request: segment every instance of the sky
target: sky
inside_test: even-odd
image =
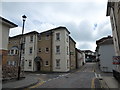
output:
[[[22,15],[26,15],[27,17],[25,24],[25,33],[33,31],[38,31],[39,33],[56,27],[63,26],[67,28],[70,32],[70,36],[76,41],[76,47],[81,50],[90,50],[95,51],[96,47],[96,40],[98,40],[109,35],[112,35],[111,25],[110,22],[110,18],[106,16],[107,5],[107,1],[109,0],[77,0],[71,1],[73,0],[66,1],[68,0],[54,1],[55,0],[49,1],[47,0],[45,1],[40,0],[42,1],[33,0],[35,1],[30,0],[25,2],[25,0],[24,1],[20,1],[18,0],[18,2],[12,1],[11,2],[7,0],[8,1],[3,0],[0,4],[1,7],[2,5],[2,12],[0,12],[0,16],[1,16],[9,20],[18,25],[18,26],[19,27],[10,29],[10,36],[14,36],[22,33]]]

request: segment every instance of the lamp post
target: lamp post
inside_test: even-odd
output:
[[[20,47],[20,53],[18,65],[18,81],[20,78],[21,66],[21,59],[23,47],[23,37],[24,29],[25,21],[27,17],[24,15],[22,16],[23,20],[23,23],[22,30],[21,40],[20,44],[21,42]]]

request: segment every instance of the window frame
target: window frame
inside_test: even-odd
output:
[[[32,67],[32,60],[29,60],[28,65],[30,67]]]
[[[56,54],[60,54],[60,45],[57,45],[56,48]],[[58,49],[58,47],[59,47],[59,48]]]
[[[29,54],[32,54],[33,52],[33,48],[31,46],[29,49]]]
[[[58,33],[60,32],[56,33],[56,41],[60,41],[60,33]]]
[[[56,59],[56,69],[60,69],[60,59]]]
[[[30,42],[33,42],[33,35],[31,35],[30,38]]]

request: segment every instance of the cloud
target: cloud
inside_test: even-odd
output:
[[[39,32],[46,31],[46,30],[54,28],[58,26],[63,26],[67,27],[71,34],[70,34],[77,43],[77,48],[84,49],[90,49],[94,51],[95,49],[95,42],[96,40],[101,38],[104,36],[111,35],[112,33],[112,32],[109,19],[110,18],[106,17],[107,0],[99,2],[95,0],[91,0],[93,1],[73,2],[31,2],[6,2],[8,3],[4,2],[2,4],[2,10],[3,8],[2,16],[15,23],[18,24],[19,27],[14,29],[11,29],[10,34],[10,36],[16,35],[21,33],[22,22],[22,18],[21,16],[25,14],[27,17],[27,19],[25,23],[25,32],[29,32],[35,30]]]

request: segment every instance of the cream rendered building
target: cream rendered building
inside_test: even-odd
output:
[[[28,33],[24,35],[24,39],[25,43],[24,49],[21,59],[21,64],[23,60],[23,64],[24,68],[23,66],[24,71],[36,71],[35,61],[34,60],[37,55],[37,36],[38,32],[35,31]]]
[[[53,31],[52,29],[53,33],[53,46],[52,44],[53,51],[52,53],[53,57],[53,61],[52,59],[53,65],[53,72],[68,72],[70,70],[70,66],[69,51],[69,36],[70,32],[66,29],[68,28],[62,27],[57,27],[59,28],[55,28]]]

